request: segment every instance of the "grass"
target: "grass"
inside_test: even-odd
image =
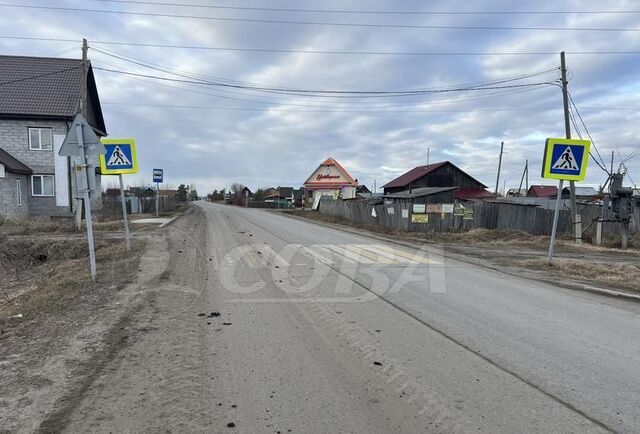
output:
[[[561,278],[579,279],[587,281],[590,283],[596,283],[618,287],[637,292],[640,292],[640,267],[627,262],[616,263],[578,260],[574,259],[554,259],[553,265],[549,266],[545,258],[537,258],[535,259],[513,260],[509,261],[509,265],[545,271]]]
[[[384,226],[356,223],[337,217],[330,216],[314,211],[305,211],[295,210],[288,213],[308,219],[358,228],[385,235],[391,235],[395,237],[408,240],[442,244],[507,249],[526,249],[534,251],[543,251],[548,249],[550,237],[541,235],[533,235],[523,231],[515,230],[500,230],[478,229],[462,232],[442,232],[436,233],[414,232],[392,229]],[[620,241],[619,237],[604,239],[602,247],[586,243],[577,246],[571,237],[558,237],[556,244],[557,251],[570,252],[599,251],[606,252],[619,251]],[[630,239],[630,249],[623,251],[627,254],[640,254],[639,250],[632,246],[640,246],[640,234],[637,234]]]
[[[52,240],[40,239],[38,240],[5,240],[0,247],[0,268],[3,278],[0,282],[0,320],[16,314],[28,316],[61,307],[80,291],[89,290],[95,286],[91,279],[88,255],[88,246],[86,240],[80,239]],[[135,275],[137,265],[137,258],[143,247],[143,242],[135,241],[131,252],[126,252],[123,241],[105,240],[97,240],[95,245],[98,279],[98,284],[107,285],[118,285],[123,283],[129,275]],[[119,273],[112,273],[114,267],[124,270]]]

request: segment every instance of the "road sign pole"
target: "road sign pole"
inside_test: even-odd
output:
[[[548,264],[551,265],[554,252],[556,233],[557,235],[557,228],[559,216],[560,205],[564,180],[560,180],[559,183],[553,220],[552,232],[551,234],[549,250],[548,255]]]
[[[78,123],[76,127],[78,143],[82,165],[83,174],[86,181],[86,185],[83,191],[85,211],[85,215],[90,262],[92,280],[95,281],[97,276],[94,243],[92,225],[92,219],[90,199],[89,189],[91,184],[89,180],[90,175],[87,169],[89,167],[87,158],[84,147],[82,124]]]
[[[156,217],[159,217],[159,184],[160,183],[156,182],[156,198],[155,205]]]
[[[120,192],[122,208],[124,224],[125,233],[126,251],[130,251],[131,247],[130,238],[130,233],[129,229],[127,212],[123,181],[122,174],[117,175],[119,178]]]

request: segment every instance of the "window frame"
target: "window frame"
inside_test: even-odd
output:
[[[46,127],[28,127],[27,130],[29,146],[29,150],[36,151],[53,151],[53,135],[52,128]],[[50,139],[50,148],[42,148],[42,131],[47,129]],[[38,131],[39,144],[39,148],[33,146],[31,133],[33,129]]]
[[[51,174],[32,174],[31,177],[31,197],[55,197],[55,176]],[[52,195],[44,194],[45,187],[44,189],[44,177],[50,177],[52,180],[53,190]],[[41,178],[41,188],[42,194],[35,194],[34,185],[34,179],[37,177]]]

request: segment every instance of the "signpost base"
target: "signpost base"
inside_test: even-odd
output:
[[[550,243],[548,255],[548,264],[551,265],[554,252],[556,233],[557,235],[557,229],[559,214],[561,198],[564,180],[560,180],[559,183],[554,214],[553,221],[552,231],[550,239]]]
[[[124,188],[123,179],[121,174],[118,175],[119,178],[120,192],[123,216],[124,223],[125,235],[126,250],[129,251],[131,250],[130,235],[126,205],[126,201],[124,192]]]

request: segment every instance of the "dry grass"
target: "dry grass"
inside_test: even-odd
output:
[[[553,265],[549,266],[545,257],[536,259],[514,260],[509,261],[509,265],[526,268],[544,271],[560,278],[569,279],[578,279],[586,281],[591,284],[598,283],[623,288],[634,291],[640,292],[640,267],[627,262],[616,263],[589,261],[570,259],[554,259]]]
[[[43,239],[39,240],[12,240],[3,242],[0,248],[0,268],[3,278],[0,282],[0,319],[17,314],[29,315],[34,313],[55,309],[79,291],[90,289],[95,285],[91,280],[89,266],[87,241],[80,239],[52,240]],[[99,284],[118,285],[130,275],[135,275],[136,268],[127,273],[128,268],[137,267],[137,257],[142,248],[142,242],[135,242],[131,253],[126,253],[123,242],[111,240],[98,240],[95,245]],[[114,265],[122,269],[122,273],[112,273]]]
[[[296,210],[288,213],[304,218],[363,229],[376,233],[393,236],[402,239],[443,244],[492,248],[543,251],[548,249],[550,237],[546,236],[533,235],[519,230],[500,230],[478,229],[462,232],[426,233],[395,230],[383,226],[354,223],[341,218],[321,214],[315,211],[304,211]],[[558,237],[556,245],[556,249],[560,252],[583,252],[587,251],[600,252],[617,252],[634,255],[640,253],[638,249],[632,246],[640,246],[640,233],[630,239],[630,244],[633,248],[623,251],[619,250],[620,238],[611,238],[603,240],[603,246],[597,246],[585,243],[577,246],[570,237]]]

